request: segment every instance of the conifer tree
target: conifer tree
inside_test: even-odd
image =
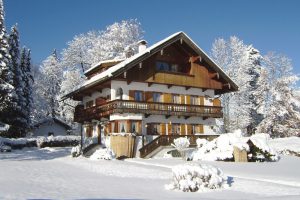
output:
[[[11,118],[11,115],[10,110],[14,107],[12,99],[16,96],[15,95],[13,85],[13,78],[12,80],[13,73],[9,65],[9,61],[10,59],[8,42],[7,41],[6,30],[4,22],[4,11],[3,2],[4,1],[0,0],[0,103],[0,121],[2,121],[5,123],[9,123]]]
[[[31,51],[28,49],[26,52],[25,62],[24,75],[24,88],[25,106],[25,110],[26,116],[25,116],[27,123],[27,127],[28,129],[31,124],[31,113],[33,101],[32,94],[33,81],[34,81],[32,73],[31,58]]]

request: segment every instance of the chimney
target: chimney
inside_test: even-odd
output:
[[[143,51],[147,48],[147,42],[145,40],[142,40],[138,41],[138,51],[139,53]]]

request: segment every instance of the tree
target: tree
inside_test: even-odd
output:
[[[10,67],[9,62],[10,58],[9,51],[9,46],[7,41],[6,30],[4,23],[4,13],[3,2],[4,1],[0,0],[0,103],[0,121],[2,121],[9,124],[12,116],[10,110],[15,106],[13,101],[13,97],[14,99],[16,94],[15,95],[13,84],[13,73]]]
[[[81,84],[85,80],[84,77],[83,72],[99,61],[118,58],[125,58],[125,52],[126,48],[130,47],[137,53],[137,43],[142,37],[143,32],[140,23],[136,20],[127,20],[125,21],[117,22],[109,26],[103,31],[91,31],[85,34],[83,34],[74,37],[72,41],[68,42],[68,47],[63,50],[61,64],[64,70],[64,76],[60,93],[61,96],[73,90],[74,86]],[[77,102],[70,100],[66,100],[60,104],[61,114],[67,121],[72,121],[72,118],[74,110],[73,106],[77,106]]]
[[[11,32],[9,36],[9,52],[11,56],[10,60],[9,65],[13,72],[13,82],[12,84],[17,95],[13,97],[11,101],[14,104],[8,112],[11,113],[10,124],[11,125],[9,131],[11,135],[16,137],[20,137],[24,136],[28,127],[26,119],[26,113],[24,109],[26,104],[24,94],[24,87],[25,89],[24,80],[24,70],[23,72],[24,64],[24,58],[23,51],[20,58],[19,39],[19,34],[16,25],[12,27]]]
[[[251,77],[249,82],[250,86],[248,92],[249,99],[251,107],[250,108],[250,123],[247,128],[247,133],[250,134],[254,134],[257,126],[262,120],[263,118],[263,114],[259,112],[260,105],[261,99],[261,94],[256,92],[260,86],[264,86],[263,85],[259,85],[258,81],[262,71],[261,63],[263,58],[260,54],[260,52],[251,45],[248,48],[249,57],[250,63],[247,74]]]
[[[232,131],[236,129],[242,129],[246,130],[250,124],[252,120],[251,119],[250,110],[253,106],[250,100],[248,91],[251,86],[250,83],[252,79],[252,75],[249,73],[250,67],[253,61],[250,60],[249,53],[249,46],[245,45],[242,40],[241,40],[236,37],[230,37],[229,41],[222,39],[218,39],[213,43],[212,52],[212,57],[225,71],[233,80],[239,87],[239,91],[232,93],[223,94],[221,98],[222,102],[224,115],[224,127],[226,132]]]
[[[32,98],[33,93],[32,89],[33,87],[33,83],[34,81],[32,73],[31,56],[31,52],[28,48],[25,52],[26,52],[25,56],[25,60],[24,73],[23,71],[24,77],[24,86],[25,86],[23,91],[24,91],[25,104],[24,109],[26,114],[25,119],[26,117],[27,127],[25,128],[29,128],[32,122],[31,121],[32,114],[33,96]]]
[[[40,65],[40,70],[39,75],[35,82],[35,105],[38,107],[43,107],[43,109],[39,111],[35,112],[35,115],[43,118],[46,117],[55,117],[60,114],[58,109],[59,105],[58,100],[63,71],[58,59],[57,54],[55,49],[52,54],[43,61],[41,67]],[[36,101],[41,100],[40,103]]]
[[[261,77],[260,81],[268,86],[264,88],[265,111],[264,118],[260,124],[259,123],[258,130],[261,132],[269,133],[273,137],[284,137],[288,136],[299,135],[300,129],[299,121],[300,119],[300,103],[293,91],[294,86],[299,79],[300,78],[292,73],[292,64],[290,59],[283,55],[272,53],[270,53],[264,57],[265,75]]]

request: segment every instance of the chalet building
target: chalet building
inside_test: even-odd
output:
[[[178,136],[207,135],[214,133],[215,118],[222,118],[222,107],[218,97],[222,94],[238,90],[237,86],[208,55],[183,32],[178,32],[147,48],[146,41],[139,41],[139,52],[133,56],[131,52],[126,53],[126,59],[102,61],[85,72],[87,80],[65,97],[83,102],[75,110],[74,121],[81,123],[83,127],[83,134],[87,137],[97,136],[101,143],[101,134],[108,135],[118,133],[133,133],[138,136],[158,136],[155,140],[146,144],[152,148],[143,147],[141,152],[143,157],[163,143],[167,141],[166,138],[173,138]]]

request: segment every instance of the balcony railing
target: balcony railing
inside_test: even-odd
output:
[[[212,106],[195,105],[179,104],[168,103],[152,102],[142,102],[126,100],[114,100],[100,106],[95,106],[88,108],[84,109],[82,105],[75,108],[75,112],[74,121],[78,122],[89,121],[93,119],[99,119],[103,117],[106,117],[113,113],[141,113],[147,115],[156,115],[177,116],[192,117],[190,116],[209,117],[218,118],[222,117],[222,107]]]

